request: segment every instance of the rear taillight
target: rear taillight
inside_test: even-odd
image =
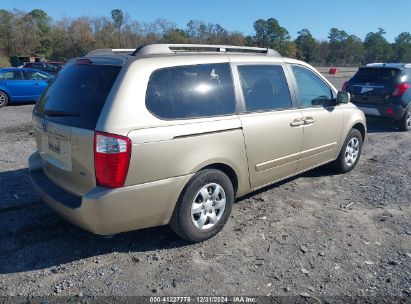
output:
[[[403,95],[407,90],[410,86],[410,84],[408,83],[399,83],[401,84],[397,84],[395,89],[392,95],[394,97],[398,97]]]
[[[395,110],[392,108],[388,108],[385,110],[386,114],[390,115],[394,115],[395,114]]]
[[[342,87],[342,91],[347,91],[348,81],[347,81],[343,83]]]
[[[99,186],[103,186],[113,188],[123,187],[127,175],[131,153],[131,141],[128,137],[96,131],[94,137],[94,146],[95,168],[96,179]]]

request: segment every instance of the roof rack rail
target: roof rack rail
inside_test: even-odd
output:
[[[130,54],[134,52],[136,50],[134,49],[111,49],[108,48],[104,49],[97,49],[89,51],[86,55],[87,56],[93,55],[108,54]]]
[[[379,67],[396,68],[409,68],[411,65],[411,64],[407,63],[396,63],[388,62],[386,63],[372,63],[366,64],[366,67]]]
[[[372,66],[376,66],[383,65],[386,63],[370,63],[366,64],[366,66],[371,67]]]
[[[232,53],[261,54],[268,56],[273,56],[280,57],[281,55],[276,51],[270,48],[248,47],[239,46],[221,45],[192,44],[147,44],[141,46],[134,50],[132,54],[133,56],[142,55],[156,55],[163,54],[182,53],[186,52],[193,53],[205,52]]]

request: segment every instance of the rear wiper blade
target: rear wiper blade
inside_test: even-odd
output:
[[[80,113],[71,112],[63,111],[59,111],[47,110],[43,112],[45,115],[54,117],[59,116],[80,116]]]

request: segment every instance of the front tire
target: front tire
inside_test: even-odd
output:
[[[355,129],[351,129],[347,136],[347,137],[343,145],[339,155],[337,159],[334,163],[334,167],[338,173],[345,173],[350,171],[354,169],[358,162],[361,154],[362,148],[363,139],[361,134],[359,130]]]
[[[397,121],[398,127],[403,131],[407,131],[411,130],[411,104],[407,109],[404,115],[401,119]]]
[[[0,108],[3,107],[5,107],[8,103],[9,99],[7,94],[5,92],[1,91],[0,92]]]
[[[219,170],[211,169],[207,169],[198,172],[192,177],[186,186],[177,203],[170,221],[170,227],[177,235],[186,240],[192,242],[200,242],[210,238],[217,234],[224,226],[229,218],[234,200],[234,192],[232,184],[228,176]]]

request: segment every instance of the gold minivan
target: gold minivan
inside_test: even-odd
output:
[[[181,237],[194,243],[211,237],[223,228],[228,219],[235,199],[265,186],[332,161],[337,172],[351,171],[358,162],[366,132],[364,113],[349,102],[349,93],[339,92],[311,66],[301,61],[282,57],[272,49],[228,46],[153,44],[143,46],[135,50],[95,50],[82,57],[72,59],[51,82],[33,110],[34,132],[38,150],[29,159],[30,175],[34,185],[44,202],[69,221],[93,233],[107,235],[143,228],[168,224]]]

